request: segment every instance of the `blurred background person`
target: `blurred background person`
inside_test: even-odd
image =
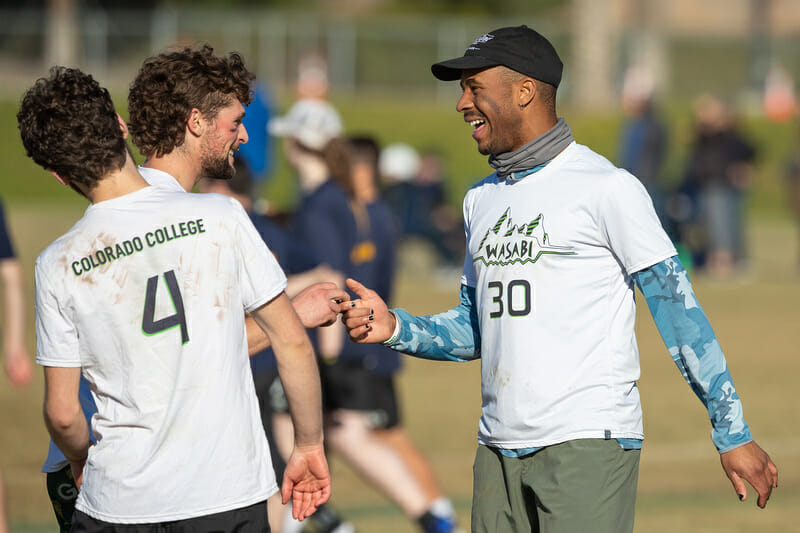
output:
[[[32,378],[32,361],[25,345],[26,315],[22,267],[16,256],[6,221],[3,205],[0,201],[0,278],[3,294],[3,319],[2,330],[5,373],[10,383],[15,387],[22,387],[28,385]],[[7,518],[5,488],[1,471],[0,474],[0,533],[8,533],[9,529]]]
[[[390,144],[381,150],[378,168],[383,187],[382,195],[392,214],[402,238],[417,237],[429,244],[435,252],[438,264],[444,269],[461,269],[463,260],[464,246],[464,234],[462,217],[447,201],[444,185],[443,161],[440,155],[432,149],[421,154],[409,144],[400,142]]]
[[[706,246],[703,263],[708,273],[714,277],[729,278],[740,268],[745,266],[746,255],[745,248],[745,211],[746,193],[750,183],[753,162],[756,154],[754,146],[740,133],[731,110],[721,99],[710,95],[703,95],[696,100],[694,107],[694,135],[685,172],[685,184],[699,191],[699,202],[706,238]]]
[[[293,234],[297,240],[304,243],[319,262],[325,264],[349,277],[359,275],[364,269],[364,258],[375,253],[375,243],[368,241],[369,235],[361,235],[352,204],[352,187],[349,176],[351,166],[341,117],[332,105],[320,99],[304,99],[296,102],[285,115],[269,122],[270,134],[284,137],[283,146],[288,162],[296,173],[301,193],[301,200],[293,218]],[[369,414],[372,403],[371,389],[372,377],[364,367],[364,355],[353,343],[345,342],[345,332],[340,321],[335,326],[318,330],[317,341],[319,364],[323,392],[326,444],[363,478],[403,510],[404,514],[427,532],[450,531],[436,528],[441,524],[432,515],[424,491],[399,454],[376,436],[372,429]],[[276,427],[284,422],[283,417],[275,417]]]
[[[368,375],[365,379],[372,396],[368,410],[370,426],[377,437],[399,454],[422,488],[427,499],[429,512],[423,517],[428,523],[423,526],[425,531],[452,531],[455,527],[455,513],[451,502],[444,494],[428,459],[412,441],[402,422],[395,378],[402,366],[399,354],[381,345],[346,343],[346,350],[361,353],[361,365]],[[350,180],[345,188],[350,190],[351,206],[355,215],[359,235],[357,248],[352,255],[355,269],[363,278],[372,280],[375,290],[388,302],[392,295],[395,267],[395,252],[397,234],[392,216],[387,205],[381,200],[378,182],[379,145],[372,136],[354,136],[347,139],[345,147],[349,156],[350,171],[338,178]],[[427,170],[439,176],[438,160],[431,160]],[[430,183],[441,188],[437,180],[431,179]],[[423,156],[420,170],[427,165]]]
[[[379,155],[379,173],[382,186],[381,194],[393,217],[395,225],[401,237],[407,234],[415,227],[412,187],[412,182],[420,170],[420,157],[416,150],[411,146],[405,143],[394,143],[384,147]]]
[[[236,155],[246,163],[252,187],[270,178],[274,165],[274,154],[271,139],[267,132],[267,124],[274,114],[272,96],[268,87],[263,81],[254,81],[251,103],[247,106],[243,123],[250,137],[246,144],[241,145]]]
[[[795,242],[797,243],[797,256],[795,266],[797,274],[800,274],[800,136],[799,134],[795,142],[794,152],[786,163],[785,172],[788,202],[791,211],[796,221],[796,226],[798,233],[798,237]]]
[[[26,321],[25,299],[22,266],[16,255],[8,229],[3,205],[0,201],[0,279],[2,283],[3,299],[3,312],[2,343],[5,357],[4,366],[7,378],[14,387],[21,387],[30,383],[32,376],[32,364],[30,356],[25,344]]]
[[[621,135],[618,162],[619,166],[627,170],[641,181],[652,199],[656,213],[670,236],[674,238],[673,233],[668,226],[668,219],[665,215],[665,188],[663,182],[663,170],[668,151],[668,132],[665,122],[657,111],[654,96],[654,81],[648,70],[639,65],[633,65],[626,73],[622,91],[622,108],[626,118]]]

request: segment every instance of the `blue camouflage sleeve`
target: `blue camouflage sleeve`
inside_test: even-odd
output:
[[[417,317],[401,309],[392,310],[400,326],[398,338],[389,346],[394,350],[421,358],[434,360],[463,362],[480,358],[480,335],[477,311],[474,304],[475,296],[475,288],[462,285],[460,292],[461,303],[456,307],[440,314]]]
[[[723,353],[711,326],[692,289],[688,275],[676,256],[633,274],[633,279],[645,298],[660,334],[675,363],[694,392],[707,408],[712,426],[712,439],[720,454],[752,441],[752,436],[744,419],[741,401],[737,394]]]

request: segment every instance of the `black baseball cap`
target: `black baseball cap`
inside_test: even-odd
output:
[[[452,81],[461,79],[461,70],[476,69],[501,65],[523,74],[557,87],[561,80],[563,65],[554,47],[544,36],[524,25],[520,26],[500,28],[478,37],[467,49],[462,57],[439,62],[432,65],[431,70],[435,77],[444,81]]]

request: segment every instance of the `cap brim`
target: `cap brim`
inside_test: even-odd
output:
[[[462,70],[485,68],[498,65],[498,62],[485,57],[477,56],[464,56],[457,58],[436,63],[431,66],[431,71],[436,78],[443,81],[452,81],[460,79]]]

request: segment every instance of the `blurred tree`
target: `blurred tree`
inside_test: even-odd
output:
[[[170,5],[178,7],[191,7],[195,6],[214,7],[288,8],[296,10],[311,10],[341,12],[340,8],[344,7],[345,13],[354,9],[375,12],[386,11],[390,12],[439,13],[474,13],[498,15],[533,14],[568,5],[569,0],[505,0],[501,2],[494,0],[74,0],[78,9],[95,8],[111,9],[116,8],[137,8],[142,9],[153,8],[160,5]],[[44,8],[48,0],[0,0],[0,8]]]
[[[88,9],[93,9],[134,8],[145,9],[152,8],[161,3],[157,0],[73,0],[72,2],[77,10]],[[0,8],[14,8],[37,9],[43,9],[47,6],[53,3],[49,0],[0,0]]]
[[[499,15],[535,14],[555,8],[563,7],[569,4],[568,0],[505,0],[501,2],[494,0],[395,0],[391,3],[397,10],[404,11],[408,10],[418,12],[477,13]]]

